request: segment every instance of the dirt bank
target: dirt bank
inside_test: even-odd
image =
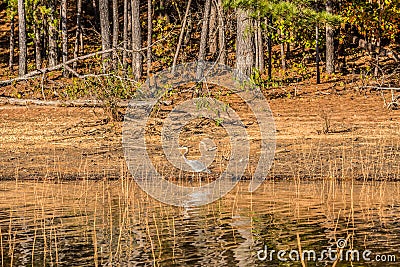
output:
[[[273,167],[269,176],[278,179],[319,178],[336,177],[342,179],[356,178],[361,179],[397,179],[400,175],[400,111],[390,111],[383,107],[383,101],[379,92],[356,93],[352,90],[318,90],[301,91],[296,97],[288,96],[270,99],[269,103],[274,115],[277,132],[277,149]],[[127,175],[121,142],[122,136],[122,122],[108,122],[104,111],[100,108],[89,108],[26,106],[18,106],[2,105],[0,109],[1,134],[0,139],[0,179],[88,179],[118,178],[122,175]],[[210,167],[216,174],[222,165],[215,161]],[[191,156],[196,158],[196,150]]]

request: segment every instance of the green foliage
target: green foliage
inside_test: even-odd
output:
[[[302,26],[309,26],[305,23],[311,24],[320,23],[327,23],[338,26],[343,19],[340,15],[333,15],[323,11],[316,11],[313,7],[316,2],[307,0],[285,1],[269,1],[265,0],[261,1],[257,0],[225,0],[224,3],[225,7],[236,8],[244,8],[253,10],[253,16],[264,18],[271,16],[275,20],[279,21],[279,24],[291,24],[295,25],[298,20],[303,21]]]
[[[153,38],[157,40],[162,40],[164,41],[159,42],[155,45],[154,45],[152,50],[155,56],[159,57],[162,64],[170,65],[173,60],[173,52],[176,47],[175,46],[177,38],[176,34],[169,33],[173,30],[174,26],[172,23],[168,22],[167,18],[163,16],[159,16],[156,20],[153,20]],[[167,34],[170,34],[169,38],[166,38]]]
[[[90,77],[83,79],[73,79],[71,84],[67,86],[64,92],[67,99],[77,99],[81,98],[98,99],[103,101],[105,105],[105,112],[109,115],[110,119],[116,120],[120,120],[120,113],[118,109],[118,102],[122,99],[130,99],[138,86],[139,85],[134,85],[127,81],[115,76],[105,76],[101,77]]]
[[[357,28],[358,32],[368,38],[375,38],[379,37],[391,39],[393,40],[396,36],[400,34],[400,2],[396,0],[373,1],[359,0],[349,1],[343,4],[340,11],[341,15],[346,19],[344,21]]]
[[[215,124],[217,127],[222,126],[222,124],[224,120],[223,118],[216,118],[215,120],[214,118]]]
[[[71,85],[67,86],[65,92],[68,98],[72,99],[94,97],[101,99],[110,98],[127,99],[132,98],[135,87],[130,83],[118,77],[110,76],[106,76],[102,77],[90,77],[83,79],[73,79]]]
[[[5,2],[7,5],[7,15],[10,19],[14,19],[18,12],[18,4],[17,0],[6,0]]]

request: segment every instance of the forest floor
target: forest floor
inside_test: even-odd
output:
[[[333,177],[340,179],[360,179],[395,180],[400,176],[400,110],[387,110],[380,91],[357,91],[349,87],[339,87],[332,83],[317,85],[298,86],[295,93],[276,92],[270,89],[265,91],[275,121],[277,133],[276,152],[272,169],[268,177],[276,179],[323,179]],[[100,108],[50,107],[32,105],[24,106],[1,105],[0,110],[0,126],[2,130],[0,137],[0,179],[102,179],[115,179],[128,174],[122,146],[122,122],[109,121],[104,110]],[[217,157],[210,167],[212,176],[220,173],[224,166],[223,157]],[[201,133],[211,137],[219,132],[215,124],[205,123]],[[183,174],[167,164],[162,169],[168,178]],[[257,160],[256,150],[252,149],[248,173],[255,167]],[[188,134],[186,142],[196,149],[196,140]],[[163,150],[153,150],[153,160],[161,156]],[[188,158],[200,157],[199,152],[195,149],[189,154]],[[224,142],[223,138],[218,138],[218,153],[224,155],[219,142]],[[244,116],[242,122],[250,124],[251,118]],[[388,100],[391,94],[386,91],[385,95]],[[159,138],[151,135],[147,138]],[[182,176],[191,176],[190,172]],[[233,108],[235,103],[230,103]]]

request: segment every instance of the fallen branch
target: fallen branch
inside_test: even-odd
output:
[[[0,86],[3,86],[16,82],[30,79],[38,75],[39,75],[43,74],[47,72],[51,72],[65,67],[67,65],[82,60],[92,57],[112,52],[115,48],[111,49],[110,49],[93,53],[92,53],[75,58],[65,62],[66,63],[56,65],[56,66],[40,69],[34,71],[27,74],[23,76],[3,81],[0,81]]]
[[[122,47],[117,47],[84,55],[67,61],[64,63],[51,67],[39,69],[31,72],[23,76],[14,78],[8,80],[0,81],[0,86],[5,86],[10,84],[14,82],[24,81],[36,77],[36,76],[64,68],[71,73],[79,78],[84,78],[94,76],[96,76],[96,74],[81,75],[68,66],[68,65],[76,62],[82,60],[112,52],[115,50],[124,51],[131,53],[136,52],[141,52],[145,51],[150,47],[157,45],[160,42],[167,39],[174,29],[174,27],[165,37],[154,42],[149,46],[144,47],[136,50],[132,49],[126,49]]]
[[[6,104],[13,105],[21,106],[34,105],[44,106],[67,107],[105,107],[108,105],[104,101],[98,100],[72,100],[68,101],[54,100],[48,100],[26,99],[11,98],[5,97],[0,97],[0,105],[8,105]],[[117,103],[117,107],[124,108],[128,106],[129,101],[125,100]]]

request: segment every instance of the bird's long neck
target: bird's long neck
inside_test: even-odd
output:
[[[188,148],[186,146],[185,151],[182,156],[183,156],[184,161],[188,164],[189,161],[188,160],[186,157],[186,156],[188,152]]]

